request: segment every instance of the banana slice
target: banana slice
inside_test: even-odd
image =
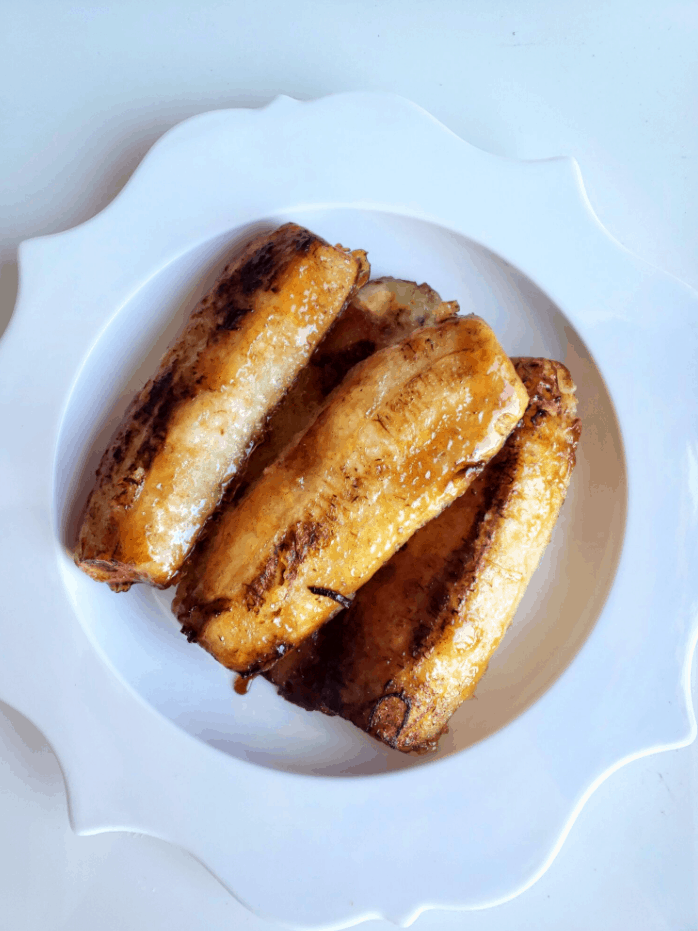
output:
[[[525,409],[529,396],[490,328],[479,317],[449,318],[437,326],[421,328],[397,344],[381,350],[352,369],[305,432],[263,474],[237,506],[222,511],[202,545],[184,568],[173,607],[190,639],[196,640],[226,666],[248,676],[269,666],[351,601],[356,591],[422,526],[462,494],[489,459],[496,454]]]
[[[243,466],[260,435],[268,415],[288,389],[333,321],[369,274],[365,253],[334,248],[304,228],[288,223],[269,235],[256,238],[237,261],[226,268],[216,285],[195,309],[184,331],[162,359],[159,370],[134,399],[115,438],[103,456],[87,506],[74,555],[77,565],[92,577],[120,591],[141,580],[163,588],[169,585],[190,551],[204,523],[220,501],[225,486]]]
[[[389,746],[404,751],[433,749],[454,710],[471,695],[503,637],[548,542],[570,482],[580,430],[573,384],[565,366],[543,359],[516,359],[516,369],[531,397],[525,416],[503,447],[463,496],[419,532],[361,589],[351,605],[266,673],[287,699],[308,709],[341,715]]]
[[[239,499],[270,463],[274,461],[296,436],[309,425],[326,401],[331,391],[339,385],[351,368],[377,351],[400,341],[422,326],[434,325],[459,311],[457,301],[443,302],[437,292],[427,285],[393,278],[381,278],[370,281],[359,290],[328,332],[311,357],[307,366],[301,370],[294,384],[274,411],[267,424],[264,441],[255,448],[246,467],[231,485],[227,496],[229,500]]]

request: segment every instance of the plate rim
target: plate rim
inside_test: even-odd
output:
[[[509,184],[521,184],[525,174],[527,189],[535,194],[540,215],[549,219],[554,213],[554,206],[546,202],[540,207],[543,188],[547,184],[554,190],[565,210],[572,210],[568,217],[578,234],[582,230],[587,243],[593,243],[611,265],[625,263],[625,277],[632,281],[652,281],[668,293],[682,294],[689,304],[698,306],[698,294],[678,280],[638,259],[614,239],[596,217],[587,198],[576,162],[568,157],[555,158],[532,162],[522,162],[485,153],[460,139],[415,105],[393,95],[364,93],[357,94],[347,93],[302,103],[287,97],[277,98],[265,107],[258,110],[218,110],[192,117],[167,132],[153,147],[119,194],[102,212],[79,226],[65,232],[27,241],[20,248],[20,290],[16,310],[0,343],[0,359],[11,362],[11,350],[31,321],[31,316],[45,312],[47,295],[45,277],[48,269],[67,269],[70,256],[80,252],[80,241],[97,233],[106,238],[110,224],[119,226],[120,215],[133,209],[134,199],[142,195],[143,179],[182,158],[182,151],[189,151],[204,139],[228,130],[234,123],[239,130],[242,120],[258,124],[256,132],[276,131],[281,123],[292,124],[296,114],[304,113],[305,126],[314,124],[317,130],[341,118],[356,119],[357,114],[369,115],[374,121],[389,114],[400,126],[419,127],[434,147],[448,138],[457,152],[448,156],[489,179],[495,176],[507,179]],[[399,924],[410,924],[425,909],[437,907],[473,909],[501,903],[523,891],[535,882],[550,865],[586,801],[597,787],[617,769],[626,763],[648,754],[687,745],[694,739],[697,730],[690,692],[690,664],[698,633],[698,619],[694,618],[694,628],[685,632],[685,653],[681,667],[679,692],[683,692],[684,714],[674,712],[671,724],[664,729],[669,739],[662,743],[653,742],[641,749],[630,750],[601,771],[579,795],[564,821],[553,845],[539,843],[542,859],[540,867],[528,875],[523,885],[519,882],[506,894],[485,903],[427,902],[400,905],[383,902],[373,906],[365,902],[360,916],[353,909],[337,904],[334,917],[331,903],[325,903],[322,915],[318,912],[316,920],[306,913],[296,913],[291,922],[298,922],[297,927],[342,927],[375,917],[382,917]],[[75,771],[85,762],[84,750],[56,731],[56,720],[45,707],[38,706],[15,676],[8,676],[10,686],[3,682],[9,704],[17,708],[45,732],[62,764],[70,801],[71,819],[78,833],[94,833],[100,830],[118,829],[119,817],[125,825],[128,821],[128,813],[116,806],[110,828],[106,810],[87,797],[95,792],[94,785],[84,773]],[[249,908],[265,917],[288,922],[289,916],[260,906],[253,895],[247,896],[241,891],[233,891],[229,880],[206,853],[192,849],[191,843],[182,843],[175,831],[158,833],[143,820],[141,829],[133,823],[128,829],[154,834],[188,849],[199,859]],[[43,517],[43,533],[32,542],[48,558],[50,547],[46,548],[46,487],[30,489],[26,497]],[[108,702],[133,723],[147,705],[135,709],[120,693],[121,681]],[[199,773],[211,760],[224,757],[220,752],[204,745],[195,738],[184,734],[173,724],[171,729],[186,737],[191,744],[201,749]],[[567,302],[558,300],[557,293],[519,262],[516,266],[525,273],[568,313]],[[527,716],[554,692],[559,684],[559,679],[537,703],[501,731],[487,739],[487,743],[510,731],[522,717]],[[422,773],[421,781],[434,767],[424,767],[414,770],[385,774],[380,782],[385,783],[386,777],[406,783],[413,773]],[[211,763],[217,769],[233,772],[242,780],[240,768],[248,765],[239,760],[231,769],[226,756],[224,766]],[[149,709],[156,718],[156,723],[146,715],[152,733],[165,733],[160,726],[165,721],[154,709]],[[318,777],[284,772],[280,779],[308,780],[316,787]],[[32,478],[54,476],[53,462],[48,470],[44,467],[33,471]],[[84,657],[85,647],[79,643],[79,636],[72,630],[73,645],[78,654]],[[20,649],[15,649],[18,668],[27,668],[26,658]],[[84,714],[80,724],[92,734],[99,730],[96,723],[85,721]],[[448,767],[452,774],[456,763],[449,758],[438,762],[441,769]],[[601,618],[578,654],[586,651],[599,626]],[[333,777],[325,783],[346,786],[347,779]],[[581,326],[579,332],[593,351],[594,346]],[[142,287],[143,279],[134,284],[135,271],[130,279],[133,290]],[[109,325],[111,315],[93,335],[96,340],[103,328]],[[176,744],[181,743],[170,735],[159,739]],[[6,371],[5,380],[0,380],[0,384],[13,384]],[[615,404],[616,394],[609,385],[609,393]],[[628,481],[633,467],[628,456]],[[19,604],[24,603],[20,593],[15,595]],[[154,270],[151,264],[151,274],[157,274],[162,266]],[[251,770],[258,774],[260,768],[249,766]],[[119,312],[119,306],[113,307],[113,315]],[[481,242],[469,232],[462,233]],[[599,365],[601,373],[605,376],[604,368]],[[76,711],[69,701],[65,704]],[[628,515],[632,506],[628,501]],[[72,373],[74,382],[77,371]],[[57,575],[54,566],[53,579]]]

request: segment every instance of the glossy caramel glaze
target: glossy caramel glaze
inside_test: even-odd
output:
[[[490,328],[479,317],[451,317],[437,326],[421,328],[396,345],[385,348],[353,368],[306,431],[265,472],[237,506],[220,513],[204,543],[185,565],[173,607],[189,638],[197,641],[227,667],[248,675],[267,667],[329,619],[414,533],[458,497],[500,447],[525,410],[529,396]]]
[[[376,352],[405,338],[417,328],[436,324],[458,312],[459,307],[456,301],[443,302],[438,293],[427,285],[393,278],[383,278],[370,281],[358,290],[348,306],[336,320],[298,376],[294,384],[274,411],[266,425],[264,439],[254,450],[246,466],[231,484],[226,495],[227,500],[237,500],[297,435],[309,425],[326,401],[328,396],[340,383],[352,367]]]
[[[162,359],[157,373],[134,399],[115,438],[101,460],[95,486],[88,501],[75,552],[76,564],[95,579],[122,590],[138,580],[166,588],[182,565],[204,523],[220,501],[223,490],[249,457],[267,418],[304,365],[322,337],[369,272],[365,255],[331,247],[316,235],[294,224],[287,224],[256,239],[225,270],[210,293],[196,307],[182,333]]]
[[[358,593],[351,607],[337,616],[266,673],[286,698],[308,709],[341,715],[392,747],[405,751],[432,749],[455,709],[472,694],[508,627],[551,534],[570,481],[580,429],[572,380],[563,365],[543,359],[520,359],[515,366],[531,397],[524,417],[501,450],[462,497],[420,531]]]

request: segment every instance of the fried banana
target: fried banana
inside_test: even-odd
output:
[[[458,497],[501,446],[529,403],[526,390],[490,328],[479,317],[450,318],[436,326],[421,328],[396,345],[382,349],[352,369],[305,432],[262,475],[238,505],[221,513],[202,545],[185,566],[173,606],[185,632],[229,668],[249,676],[269,666],[349,603],[358,589],[423,525]]]
[[[82,522],[74,557],[77,565],[92,577],[122,591],[140,580],[163,588],[169,585],[190,551],[204,523],[216,507],[227,484],[242,467],[259,438],[268,415],[288,389],[333,321],[369,274],[365,253],[333,248],[308,230],[290,223],[255,239],[225,270],[210,293],[197,305],[185,328],[160,362],[159,369],[132,402],[117,434],[102,458]]]
[[[285,698],[307,709],[340,715],[391,747],[404,751],[433,749],[454,710],[471,695],[505,633],[550,538],[571,477],[580,430],[573,384],[565,366],[543,359],[520,359],[514,364],[531,397],[525,415],[499,452],[463,496],[417,533],[359,592],[351,605],[276,664],[266,675]]]
[[[332,390],[337,387],[352,367],[379,350],[400,341],[419,327],[434,325],[459,311],[457,301],[443,302],[436,291],[427,285],[393,278],[382,278],[370,281],[358,291],[328,332],[298,376],[294,384],[273,412],[266,426],[264,440],[254,450],[246,466],[229,488],[228,500],[239,499],[263,471],[316,416]]]

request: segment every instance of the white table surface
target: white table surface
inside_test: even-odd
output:
[[[98,212],[115,195],[151,144],[170,126],[191,115],[214,108],[261,105],[280,92],[303,99],[343,90],[392,90],[414,100],[467,140],[492,152],[522,159],[571,153],[579,160],[594,210],[617,239],[644,258],[698,287],[698,5],[694,2],[589,0],[585,3],[500,0],[319,0],[178,3],[138,0],[116,3],[2,0],[0,14],[0,333],[11,312],[17,287],[16,246],[21,239],[68,228]],[[76,838],[70,830],[62,778],[56,759],[40,733],[14,710],[0,703],[0,931],[153,931],[270,930],[275,927],[250,915],[189,855],[153,838],[123,834]],[[502,906],[477,912],[428,912],[416,921],[415,929],[578,931],[694,931],[698,926],[698,752],[695,745],[638,760],[612,775],[590,799],[549,871],[532,888]],[[698,665],[694,662],[694,705],[698,705]],[[390,929],[386,922],[370,922],[371,928]]]

